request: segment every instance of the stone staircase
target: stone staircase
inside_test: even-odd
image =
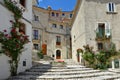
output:
[[[91,68],[87,68],[76,63],[75,64],[73,60],[73,63],[72,60],[66,60],[64,61],[68,64],[67,65],[62,67],[60,66],[52,66],[51,63],[50,65],[48,61],[41,61],[37,63],[40,63],[30,69],[22,73],[21,73],[17,76],[9,78],[8,80],[120,80],[120,74],[119,74],[112,72],[108,71],[94,70]]]

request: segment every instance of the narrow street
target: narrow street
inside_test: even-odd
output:
[[[120,74],[118,74],[114,72],[108,71],[94,70],[91,68],[87,68],[76,63],[74,63],[71,59],[69,60],[65,60],[66,64],[65,66],[61,66],[55,65],[53,66],[49,63],[51,62],[46,61],[42,60],[44,61],[40,61],[36,62],[39,63],[31,68],[32,69],[26,70],[26,72],[21,73],[17,76],[9,78],[8,80],[120,80]]]

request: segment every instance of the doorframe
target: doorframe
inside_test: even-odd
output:
[[[62,59],[62,50],[58,48],[56,50],[55,48],[54,57],[55,60],[57,56],[56,55],[56,51],[59,50],[61,51],[61,54],[60,59]]]

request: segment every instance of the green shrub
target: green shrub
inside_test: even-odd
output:
[[[38,57],[41,59],[45,58],[44,57],[42,51],[41,51],[37,53]]]
[[[111,63],[110,58],[115,56],[116,55],[120,54],[116,51],[116,50],[114,46],[112,47],[111,48],[111,49],[107,51],[103,50],[98,52],[99,53],[94,53],[92,49],[94,49],[88,45],[87,45],[82,47],[84,47],[84,50],[82,56],[86,63],[85,64],[86,66],[91,67],[97,69],[108,69],[106,68],[111,67]],[[87,66],[86,64],[87,62]]]

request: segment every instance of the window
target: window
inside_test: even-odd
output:
[[[23,61],[23,65],[25,68],[26,64],[26,61]]]
[[[34,14],[34,19],[35,21],[39,21],[39,17],[35,15]]]
[[[75,34],[74,37],[75,39]]]
[[[19,31],[21,34],[25,34],[25,24],[24,23],[20,23],[21,27],[20,25]]]
[[[110,2],[110,3],[107,4],[108,8],[108,12],[115,12],[116,11],[115,7],[115,3]]]
[[[54,12],[52,12],[52,16],[55,16]]]
[[[26,5],[26,0],[20,0],[20,4],[25,7]]]
[[[72,18],[72,16],[74,15],[70,14],[70,18]]]
[[[63,14],[62,12],[62,16],[65,16],[64,12]]]
[[[56,45],[60,45],[61,43],[61,37],[60,36],[56,36]]]
[[[103,43],[98,43],[98,50],[102,50],[103,48]]]
[[[98,27],[96,35],[97,38],[105,38],[103,37],[109,38],[111,34],[110,26],[109,23],[98,23]]]
[[[37,50],[39,49],[38,44],[34,44],[34,49]]]
[[[56,17],[60,16],[59,15],[59,13],[56,13]]]
[[[98,30],[97,37],[102,38],[105,36],[105,24],[103,23],[99,23],[98,26]]]
[[[54,28],[57,28],[57,25],[56,24],[52,24],[53,29]]]
[[[63,25],[60,25],[60,29],[63,29]]]
[[[34,30],[34,31],[33,35],[34,39],[38,39],[38,30]]]

